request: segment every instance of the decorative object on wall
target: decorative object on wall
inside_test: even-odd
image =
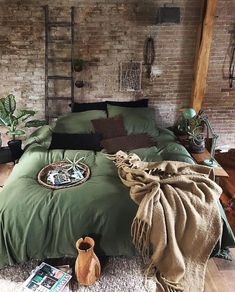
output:
[[[180,23],[180,8],[178,7],[169,7],[163,6],[165,7],[160,7],[158,11],[157,18],[157,24],[168,23]]]
[[[235,80],[234,72],[235,66],[235,45],[232,51],[230,63],[229,70],[229,87],[232,88],[233,86],[233,80]]]
[[[154,41],[152,37],[148,37],[145,42],[144,53],[144,65],[146,66],[147,76],[149,79],[151,76],[151,67],[153,64],[155,56]]]
[[[132,61],[128,62],[122,62],[120,65],[120,91],[137,91],[141,90],[141,86],[142,68],[142,62],[135,61]]]

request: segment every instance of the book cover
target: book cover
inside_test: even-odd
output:
[[[68,283],[72,277],[72,276],[65,272],[59,269],[48,264],[43,262],[34,270],[32,272],[28,279],[23,283],[23,287],[25,288],[25,291],[29,291],[48,292],[59,292],[63,291],[63,290]]]

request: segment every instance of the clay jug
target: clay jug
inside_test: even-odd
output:
[[[101,269],[100,263],[98,258],[94,252],[94,247],[95,243],[93,239],[90,237],[86,237],[84,238],[85,239],[81,238],[76,242],[76,247],[78,251],[78,255],[75,264],[75,272],[77,280],[81,285],[89,286],[94,284],[96,280],[100,277]]]

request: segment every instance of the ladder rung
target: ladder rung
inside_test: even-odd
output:
[[[56,97],[48,96],[48,100],[71,100],[71,97],[66,97],[60,96],[62,97]]]
[[[71,62],[72,60],[73,59],[65,58],[48,58],[48,61],[51,62]]]
[[[55,26],[62,27],[71,27],[72,26],[71,22],[48,22],[49,27],[50,26],[52,26],[57,27]]]
[[[52,79],[57,80],[55,79],[60,80],[60,79],[63,80],[70,80],[73,78],[70,76],[62,76],[56,75],[54,76],[47,76],[48,79]]]
[[[71,41],[70,40],[58,39],[51,39],[47,42],[50,43],[63,44],[67,44],[71,45]]]

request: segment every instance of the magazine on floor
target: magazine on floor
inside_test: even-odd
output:
[[[43,262],[34,270],[32,272],[28,279],[23,283],[24,291],[28,291],[49,292],[60,292],[69,291],[67,285],[70,280],[72,277],[71,275],[61,269],[61,270],[48,264]]]

